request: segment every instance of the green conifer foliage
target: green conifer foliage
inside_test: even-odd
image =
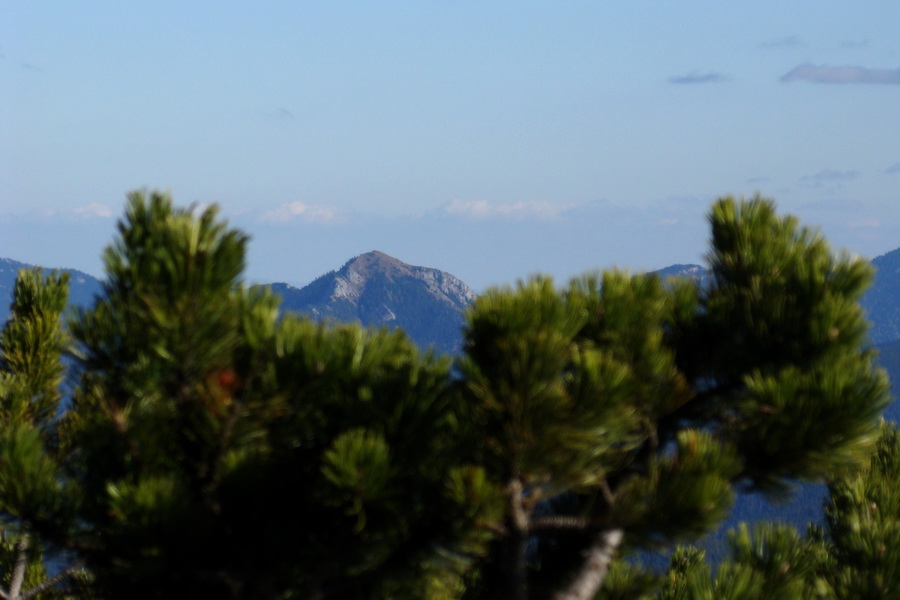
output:
[[[680,546],[676,548],[670,559],[669,568],[661,584],[659,596],[660,600],[687,600],[707,594],[709,589],[710,569],[705,560],[705,553],[697,548]]]
[[[57,421],[64,371],[61,358],[68,345],[68,337],[60,318],[68,296],[68,276],[64,273],[52,273],[45,276],[38,270],[22,270],[17,277],[10,317],[0,334],[0,598],[14,600],[57,597],[59,591],[52,588],[68,578],[77,568],[65,569],[55,577],[48,578],[43,563],[43,541],[60,541],[70,519],[67,490],[63,484],[59,467],[61,458]]]
[[[900,597],[900,431],[892,424],[885,424],[875,452],[866,468],[830,484],[830,500],[826,505],[826,517],[831,543],[829,547],[833,560],[828,574],[837,598],[850,600]]]
[[[78,344],[80,384],[67,420],[71,453],[67,474],[81,486],[82,502],[73,543],[87,560],[102,595],[128,598],[185,597],[449,598],[457,595],[470,557],[480,552],[487,534],[474,525],[493,504],[482,470],[459,461],[459,424],[448,390],[450,361],[420,353],[402,332],[366,331],[354,325],[319,325],[290,315],[279,320],[276,299],[265,291],[246,289],[241,283],[246,237],[224,225],[212,207],[201,212],[174,208],[168,195],[132,193],[116,242],[104,254],[108,278],[98,304],[71,323]]]
[[[4,423],[25,423],[40,427],[50,424],[57,413],[61,396],[60,389],[64,376],[64,368],[60,360],[68,340],[60,319],[68,298],[68,273],[54,273],[45,277],[37,270],[21,271],[15,283],[11,308],[12,317],[3,328],[0,338],[0,383],[6,390],[1,408]]]
[[[654,579],[611,563],[621,548],[651,547],[696,537],[716,526],[728,511],[737,485],[783,496],[795,481],[836,477],[858,463],[877,439],[877,415],[887,400],[887,383],[865,346],[866,325],[857,302],[872,274],[864,261],[833,254],[820,236],[777,214],[771,201],[722,199],[710,212],[712,284],[703,287],[614,271],[580,278],[561,291],[546,277],[487,292],[468,314],[462,354],[457,361],[419,351],[404,334],[279,316],[277,300],[267,291],[247,289],[241,280],[248,237],[221,221],[215,209],[179,209],[165,193],[132,193],[116,239],[103,255],[108,277],[95,306],[70,320],[77,364],[72,408],[56,422],[64,334],[57,324],[63,300],[51,281],[22,283],[0,363],[0,515],[24,558],[32,533],[67,546],[90,566],[93,590],[102,597],[342,598],[486,598],[588,600],[609,580],[606,597],[647,598]],[[802,560],[783,531],[738,535],[735,548],[742,555],[712,582],[697,554],[680,553],[675,567],[687,575],[665,582],[667,597],[758,597],[770,590],[799,590],[793,576],[763,577]],[[856,544],[851,529],[833,537],[849,563],[858,548],[894,548],[884,540]],[[857,500],[846,500],[833,514],[848,512]]]
[[[858,302],[872,274],[866,262],[846,255],[835,256],[820,235],[776,214],[773,203],[758,197],[744,202],[725,197],[710,212],[712,284],[704,288],[686,282],[667,284],[652,276],[609,272],[575,281],[564,293],[556,292],[550,280],[538,278],[516,287],[492,290],[479,299],[468,316],[463,358],[459,362],[465,402],[481,433],[480,456],[490,478],[506,498],[504,519],[493,528],[497,534],[482,583],[485,596],[524,599],[530,594],[569,600],[593,598],[619,545],[649,546],[698,537],[728,514],[735,486],[755,488],[776,496],[788,494],[793,481],[819,480],[858,464],[877,437],[877,418],[887,399],[887,381],[865,346],[867,325]],[[737,570],[720,583],[749,598],[760,591],[753,572]]]
[[[895,598],[900,594],[900,506],[900,432],[894,424],[885,422],[873,453],[867,465],[855,472],[845,474],[829,484],[829,497],[825,504],[826,529],[811,524],[804,539],[791,526],[762,523],[750,529],[746,524],[729,533],[731,557],[720,566],[714,581],[700,551],[689,548],[679,548],[675,553],[659,596],[662,600],[705,598],[728,600],[760,598],[775,600],[859,600]]]

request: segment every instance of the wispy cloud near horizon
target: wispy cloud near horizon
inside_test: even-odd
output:
[[[719,83],[726,82],[729,78],[725,75],[720,73],[712,72],[701,73],[697,72],[693,72],[688,74],[680,76],[674,76],[667,79],[667,82],[674,84],[700,84]]]
[[[570,204],[556,204],[545,201],[523,201],[508,203],[493,203],[483,200],[454,200],[442,206],[441,211],[447,215],[481,220],[498,219],[520,220],[527,219],[557,219],[567,210],[574,206]]]
[[[345,214],[339,208],[323,205],[310,205],[298,200],[280,205],[263,213],[259,219],[264,222],[275,223],[303,222],[321,224],[335,223],[344,220]]]
[[[900,69],[875,69],[858,66],[834,66],[803,64],[791,70],[780,78],[780,82],[807,81],[813,83],[836,84],[900,84]]]
[[[107,205],[97,202],[92,203],[72,208],[40,208],[0,213],[0,215],[10,218],[34,222],[45,222],[49,220],[61,222],[94,219],[113,219],[117,213]]]
[[[76,216],[84,218],[111,218],[115,216],[113,210],[109,207],[100,203],[94,202],[87,205],[76,208],[73,211]]]

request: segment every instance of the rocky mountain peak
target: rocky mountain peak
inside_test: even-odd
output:
[[[475,300],[476,293],[459,279],[448,273],[432,268],[410,265],[380,251],[374,250],[351,259],[339,269],[323,275],[302,289],[291,288],[283,284],[273,284],[272,288],[282,296],[284,310],[306,314],[315,319],[330,319],[338,321],[355,321],[368,325],[395,327],[403,328],[422,347],[431,345],[441,350],[451,352],[457,350],[463,319],[463,310]]]
[[[377,250],[373,250],[349,260],[340,270],[334,272],[334,286],[331,299],[341,299],[357,303],[364,291],[374,280],[383,279],[386,284],[397,284],[405,280],[423,282],[426,291],[438,301],[449,304],[461,310],[473,302],[476,296],[475,292],[456,277],[437,269],[410,265]]]
[[[411,266],[378,250],[373,251],[360,255],[348,261],[341,270],[347,270],[354,271],[364,276],[374,273],[390,274],[393,273],[406,273],[410,270]]]

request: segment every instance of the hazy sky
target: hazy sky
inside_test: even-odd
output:
[[[709,1],[528,2],[54,1],[0,0],[0,257],[101,273],[100,251],[111,238],[127,192],[142,187],[168,189],[179,204],[218,203],[229,221],[252,234],[248,276],[255,281],[286,281],[299,286],[361,253],[377,248],[409,263],[446,269],[477,289],[544,271],[564,280],[589,269],[615,265],[650,270],[678,262],[701,262],[706,246],[705,212],[716,196],[761,193],[824,232],[835,245],[871,257],[900,247],[900,4],[897,0]]]

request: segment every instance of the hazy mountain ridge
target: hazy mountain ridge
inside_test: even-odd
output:
[[[441,350],[452,352],[459,348],[462,313],[476,298],[476,293],[457,277],[437,269],[409,265],[378,250],[352,258],[339,269],[325,274],[300,289],[285,283],[274,283],[269,286],[283,298],[282,310],[305,313],[316,320],[356,321],[368,326],[403,327],[417,343],[423,346],[433,345]],[[871,260],[877,274],[872,286],[861,301],[873,326],[870,332],[872,343],[880,346],[900,339],[900,248]],[[60,269],[70,273],[70,303],[77,306],[89,306],[102,288],[102,282],[91,275],[72,269]],[[7,319],[16,275],[20,269],[34,266],[7,258],[0,258],[0,323]],[[709,282],[709,269],[697,264],[675,264],[655,272],[663,278],[686,277],[705,285]]]
[[[692,264],[675,264],[653,272],[665,280],[672,278],[686,278],[694,280],[703,285],[707,285],[710,280],[710,270],[700,265]]]
[[[871,262],[877,271],[872,285],[860,301],[872,325],[869,335],[872,343],[879,346],[900,340],[900,248],[875,258]],[[679,264],[667,267],[655,272],[664,278],[677,277],[686,277],[705,285],[709,283],[710,273],[708,269],[702,266],[693,264]]]
[[[95,295],[99,294],[102,288],[102,284],[100,280],[86,273],[73,269],[66,268],[54,269],[40,267],[45,273],[53,270],[64,271],[70,275],[69,286],[69,304],[76,306],[88,306],[93,303]],[[5,258],[0,258],[0,325],[10,317],[9,309],[12,299],[16,277],[21,269],[32,269],[36,266]]]
[[[353,258],[338,270],[325,274],[301,289],[281,282],[269,285],[282,298],[281,311],[305,314],[316,320],[331,320],[343,322],[359,322],[366,326],[384,326],[404,329],[421,348],[432,347],[443,352],[455,352],[459,348],[464,309],[476,299],[475,292],[455,276],[437,269],[410,265],[379,251],[374,251]],[[71,269],[60,269],[70,274],[70,305],[88,308],[102,291],[102,282],[93,276]],[[0,259],[0,324],[8,319],[16,277],[21,269],[36,268],[32,265],[9,259]]]
[[[873,326],[870,336],[875,344],[882,344],[900,339],[900,249],[896,249],[872,260],[873,266],[877,269],[874,283],[861,302]]]
[[[472,303],[476,297],[475,292],[454,275],[432,268],[409,265],[382,252],[373,251],[353,258],[338,270],[324,274],[306,286],[298,288],[285,283],[272,283],[271,288],[283,298],[282,310],[306,313],[316,320],[358,321],[365,325],[384,325],[392,327],[412,327],[408,332],[421,346],[432,344],[447,352],[458,348],[459,331],[452,329],[463,320],[454,316]],[[875,281],[861,301],[873,325],[870,336],[874,344],[881,345],[900,339],[900,248],[871,260],[876,269]],[[72,269],[60,269],[70,274],[70,302],[77,306],[89,306],[102,287],[100,280],[88,274]],[[34,266],[7,258],[0,258],[0,322],[7,320],[16,275],[20,269]],[[709,270],[697,264],[676,264],[656,271],[661,277],[688,277],[705,285],[709,280]],[[454,322],[453,326],[428,327],[428,315],[415,315],[417,311],[432,312],[435,319]]]

